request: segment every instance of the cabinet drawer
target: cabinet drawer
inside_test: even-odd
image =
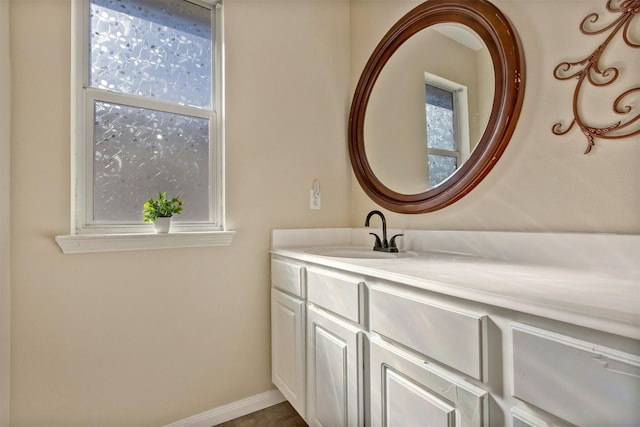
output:
[[[538,407],[573,424],[584,426],[618,426],[637,425],[640,419],[640,357],[530,326],[517,324],[511,326],[513,342],[513,396]]]
[[[370,294],[370,324],[372,330],[410,348],[479,380],[483,380],[483,359],[482,354],[486,315],[439,304],[420,295],[386,287],[373,287]]]
[[[271,279],[272,287],[277,288],[295,296],[304,297],[303,288],[304,267],[295,263],[280,259],[273,258],[271,262]]]
[[[310,268],[307,273],[307,298],[309,302],[330,311],[356,323],[362,323],[363,319],[360,301],[362,296],[364,283],[359,278],[330,271],[321,269]]]

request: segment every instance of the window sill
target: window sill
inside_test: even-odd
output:
[[[191,247],[230,246],[236,231],[215,231],[213,232],[187,232],[160,234],[109,234],[75,235],[56,236],[55,240],[64,254],[92,253],[126,251],[168,249]]]

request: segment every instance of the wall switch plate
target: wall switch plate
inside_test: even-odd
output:
[[[312,189],[311,191],[310,189],[310,209],[313,210],[319,210],[321,206],[321,197],[320,190],[316,191]]]

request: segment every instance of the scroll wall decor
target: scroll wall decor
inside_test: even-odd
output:
[[[620,74],[619,68],[611,66],[603,69],[600,63],[601,57],[611,42],[620,34],[624,43],[633,49],[640,48],[640,41],[631,40],[633,18],[640,16],[640,0],[607,0],[606,7],[608,12],[620,15],[609,24],[599,25],[600,16],[596,13],[592,13],[585,17],[580,25],[580,31],[586,35],[596,35],[609,32],[607,38],[588,56],[577,62],[563,62],[557,65],[554,71],[554,77],[559,80],[578,79],[573,97],[573,119],[567,128],[563,129],[562,123],[556,123],[552,128],[552,132],[556,135],[566,135],[574,126],[578,126],[587,139],[586,154],[590,152],[595,144],[596,138],[607,139],[616,139],[640,135],[640,99],[636,99],[634,107],[632,96],[640,95],[640,86],[629,89],[620,94],[613,102],[613,110],[615,114],[626,116],[623,119],[602,127],[587,124],[581,115],[578,106],[581,92],[587,83],[595,87],[604,87],[610,85],[617,80]],[[638,70],[629,70],[634,78],[640,76]]]

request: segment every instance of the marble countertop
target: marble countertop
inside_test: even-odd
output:
[[[640,340],[640,269],[604,269],[573,266],[547,265],[530,262],[494,259],[476,254],[468,255],[427,250],[415,252],[415,256],[390,259],[345,258],[317,255],[307,252],[312,247],[272,247],[271,254],[314,264],[350,272],[372,278],[390,281],[451,296],[545,317]]]

